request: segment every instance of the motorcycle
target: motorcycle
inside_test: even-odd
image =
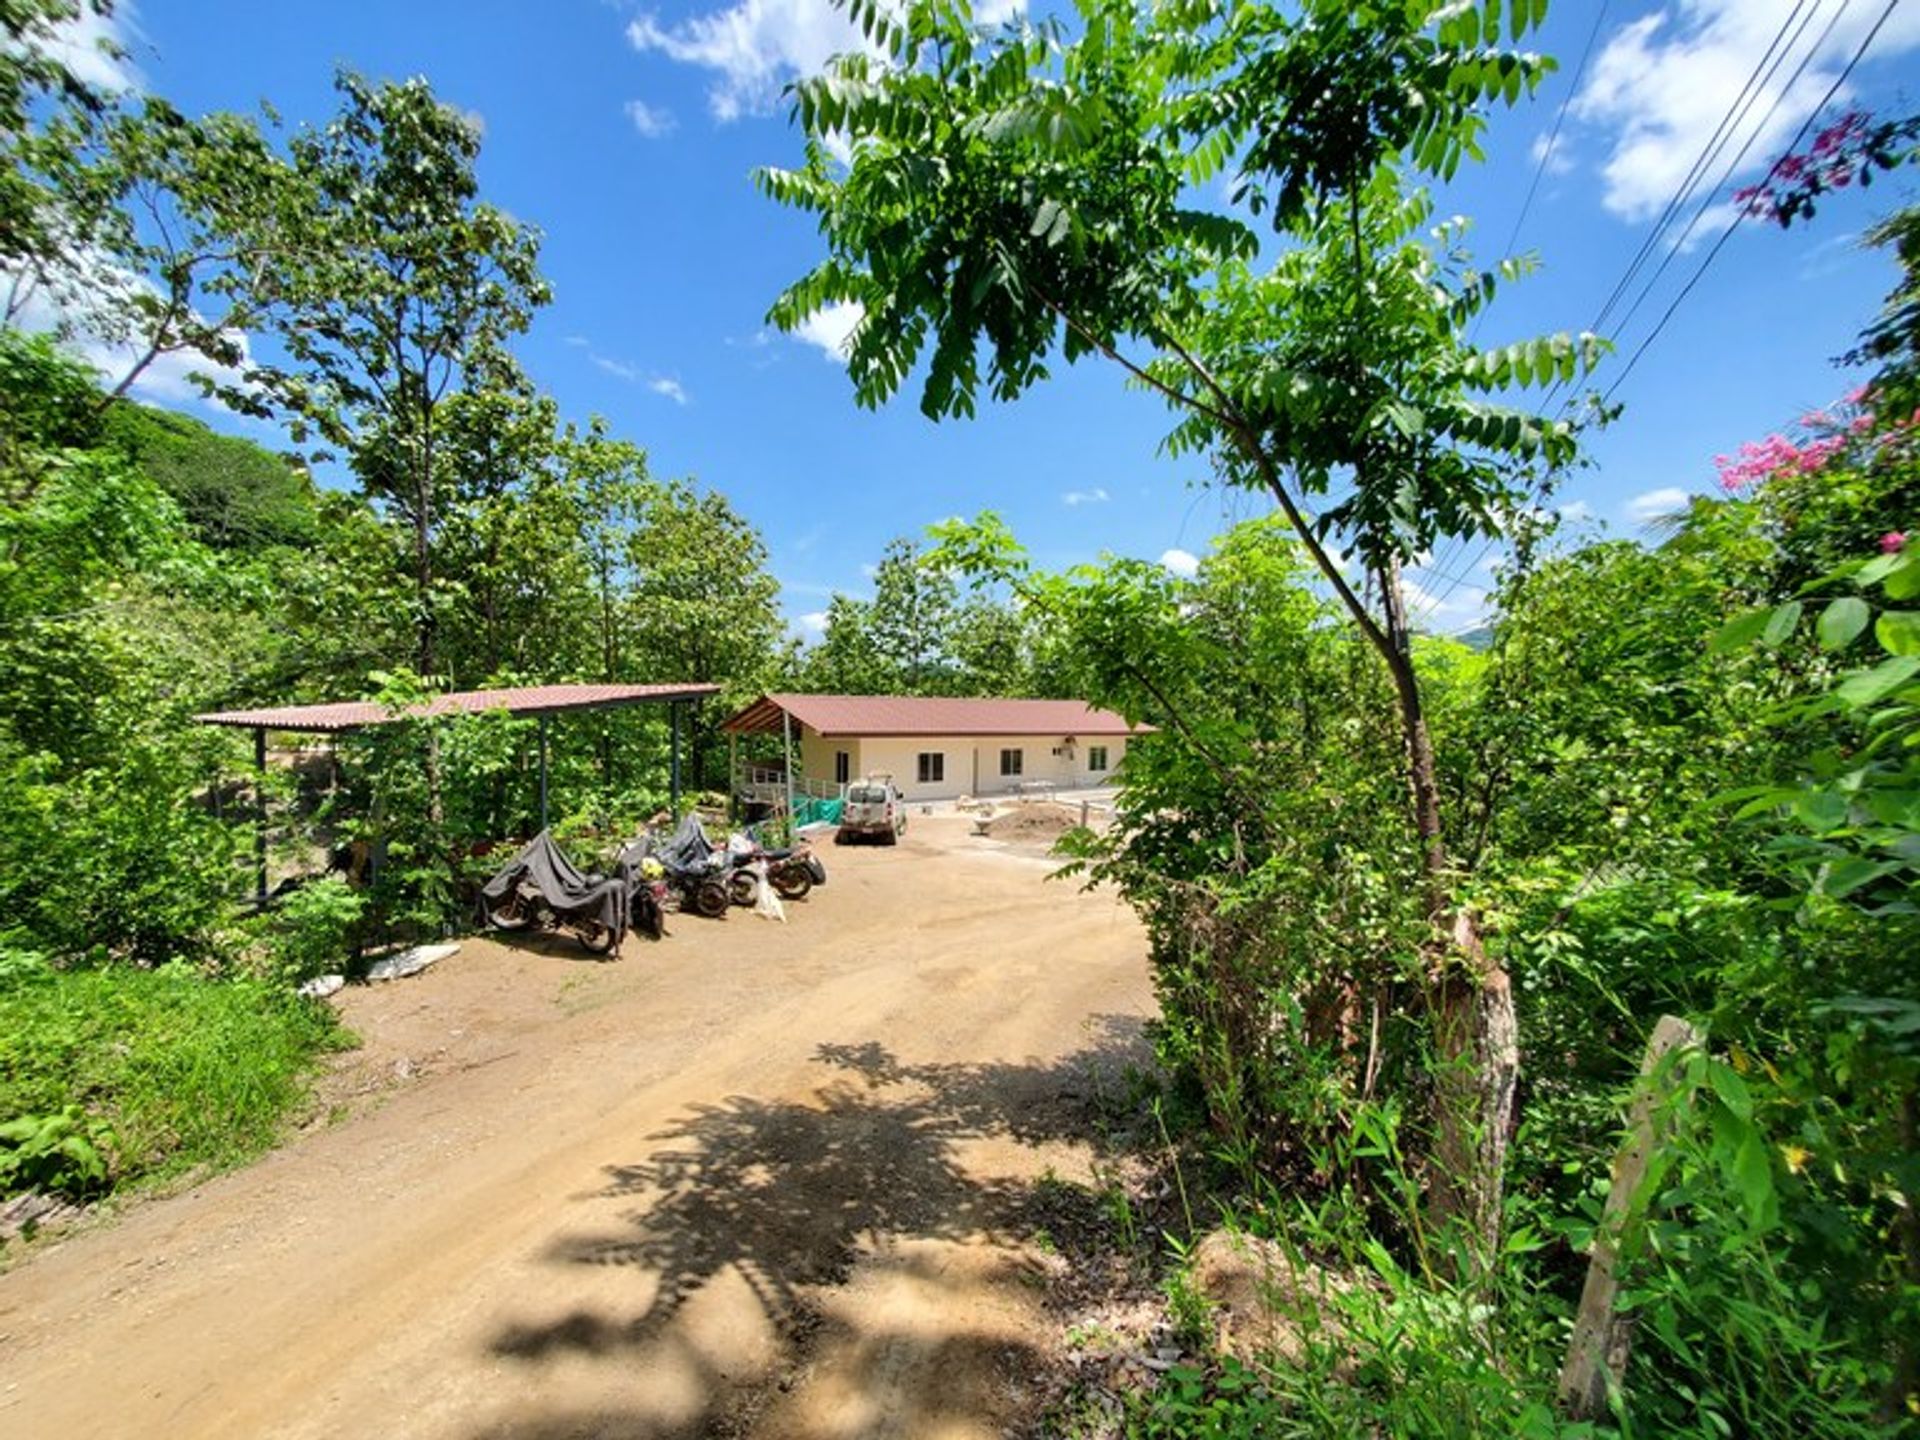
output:
[[[806,896],[815,885],[826,883],[825,866],[805,844],[787,848],[766,848],[750,836],[737,837],[728,849],[733,869],[728,882],[730,898],[735,905],[752,906],[758,898],[759,870],[753,867],[764,865],[767,882],[783,900],[797,900]]]
[[[724,852],[716,853],[696,815],[689,814],[672,835],[663,839],[651,831],[624,847],[620,863],[638,866],[651,859],[660,867],[668,898],[677,900],[678,907],[711,918],[722,918],[730,904],[727,880],[727,859]]]
[[[630,887],[628,879],[581,873],[558,848],[549,831],[543,830],[481,888],[480,903],[487,924],[504,931],[568,930],[590,954],[603,955],[615,952],[630,925]]]

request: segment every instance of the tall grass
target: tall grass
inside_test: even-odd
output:
[[[111,1131],[107,1157],[113,1186],[172,1176],[198,1168],[236,1165],[271,1145],[306,1099],[306,1078],[322,1053],[352,1043],[328,1007],[255,980],[207,978],[180,965],[154,970],[113,967],[62,972],[40,967],[0,979],[0,1122],[76,1108]]]

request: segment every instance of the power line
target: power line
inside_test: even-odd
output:
[[[1664,209],[1652,232],[1646,237],[1590,329],[1598,331],[1673,218],[1697,188],[1699,178],[1726,146],[1729,125],[1736,125],[1758,98],[1757,81],[1763,88],[1785,62],[1820,9],[1820,0],[1802,17],[1805,0],[1798,0],[1699,156]],[[1803,55],[1791,78],[1715,186],[1675,245],[1682,243],[1711,205],[1713,195],[1733,175],[1765,125],[1830,38],[1852,1],[1843,0],[1817,42]],[[1603,396],[1602,404],[1610,401],[1745,217],[1736,214],[1693,274]],[[1816,118],[1845,83],[1900,1],[1891,0],[1819,105],[1810,112],[1784,154],[1796,149]],[[1671,248],[1620,322],[1623,328],[1647,297],[1677,251]],[[1440,592],[1416,619],[1425,619],[1443,604],[1460,582]],[[1494,548],[1498,540],[1488,540],[1467,569],[1471,574]],[[1783,50],[1779,47],[1798,16],[1801,21]],[[1544,498],[1543,483],[1534,488],[1534,503]],[[1572,396],[1561,405],[1561,417],[1572,408]],[[1545,395],[1548,402],[1559,387],[1557,382]]]
[[[1738,171],[1751,149],[1800,80],[1807,68],[1823,49],[1853,1],[1843,0],[1818,39],[1802,58],[1792,75],[1778,93],[1714,188],[1709,191],[1680,235],[1671,244],[1661,262],[1616,326],[1616,334],[1624,334],[1633,317],[1645,302],[1712,206],[1714,199]],[[1783,51],[1781,62],[1787,57]]]
[[[1606,392],[1602,402],[1609,401],[1625,382],[1641,358],[1658,337],[1746,217],[1743,213],[1736,213],[1657,323],[1635,351],[1620,374]],[[1790,154],[1797,150],[1819,115],[1824,112],[1849,78],[1898,6],[1901,0],[1889,0],[1879,17],[1817,106],[1808,115],[1782,154]],[[1770,178],[1778,168],[1778,161],[1768,172]]]
[[[1598,334],[1682,207],[1686,204],[1726,141],[1731,126],[1737,123],[1736,116],[1745,113],[1771,65],[1776,69],[1775,53],[1786,40],[1789,52],[1825,0],[1813,0],[1813,9],[1806,10],[1807,0],[1797,1],[1684,177],[1610,293],[1589,329]],[[1788,32],[1798,16],[1801,22],[1791,41],[1787,41]],[[1849,0],[1842,0],[1843,11]]]
[[[1503,258],[1511,256],[1532,206],[1548,164],[1551,159],[1569,107],[1578,90],[1602,28],[1610,0],[1602,0],[1596,10],[1594,22],[1567,91],[1558,109],[1546,143],[1540,155],[1522,205],[1501,254]]]

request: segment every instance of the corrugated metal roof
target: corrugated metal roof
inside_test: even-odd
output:
[[[321,733],[338,733],[413,717],[505,711],[520,715],[609,708],[642,703],[701,698],[719,692],[719,685],[702,683],[671,685],[570,684],[446,693],[400,715],[373,701],[359,701],[202,714],[195,717],[201,724]]]
[[[1132,725],[1113,711],[1097,710],[1078,700],[816,695],[783,693],[766,695],[725,722],[722,728],[737,733],[761,733],[780,730],[782,711],[825,737],[994,736],[1120,736],[1152,730],[1152,726]]]

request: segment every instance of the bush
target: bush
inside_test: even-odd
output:
[[[14,966],[0,989],[0,1126],[34,1118],[33,1139],[14,1142],[12,1164],[0,1164],[0,1193],[44,1183],[43,1161],[22,1158],[24,1147],[39,1154],[77,1136],[106,1151],[106,1182],[114,1186],[241,1162],[271,1145],[305,1098],[304,1080],[320,1054],[349,1043],[328,1007],[287,993],[281,986],[251,979],[210,980],[178,964],[150,971],[118,966],[72,972]],[[72,1122],[55,1136],[47,1129],[48,1119],[65,1116]]]
[[[365,898],[340,876],[328,875],[290,892],[270,918],[267,949],[267,977],[294,986],[317,976],[342,971],[354,932],[365,911]]]

